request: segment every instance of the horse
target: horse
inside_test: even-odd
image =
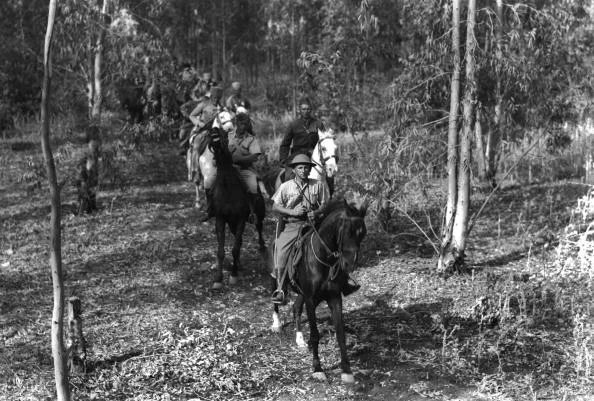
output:
[[[216,175],[216,168],[213,153],[209,147],[204,145],[208,142],[206,140],[197,140],[199,132],[193,130],[190,136],[190,146],[186,154],[186,162],[188,173],[188,181],[194,182],[195,192],[195,207],[199,209],[203,208],[201,197],[201,193],[204,189],[205,179],[211,183]],[[222,129],[224,125],[228,124],[232,121],[233,117],[230,112],[223,110],[218,113],[211,122],[208,123],[203,129],[203,131],[209,131],[215,129]]]
[[[365,201],[350,204],[345,201],[334,201],[328,206],[323,219],[317,227],[312,229],[299,240],[302,253],[301,260],[296,264],[294,273],[289,279],[291,289],[298,294],[293,306],[293,318],[296,329],[296,342],[299,347],[305,347],[301,325],[301,316],[304,303],[310,328],[309,346],[313,355],[313,377],[325,381],[326,376],[321,366],[318,349],[320,335],[317,327],[316,308],[322,301],[326,301],[330,309],[341,356],[341,380],[346,383],[354,383],[354,378],[347,355],[345,332],[342,309],[342,289],[347,281],[347,274],[355,268],[361,243],[366,234],[365,217],[369,202]],[[282,326],[279,316],[279,305],[274,304],[272,331],[280,333]],[[271,285],[276,289],[276,279]],[[272,270],[275,266],[269,266]]]
[[[212,204],[213,214],[216,220],[215,226],[218,246],[217,251],[217,268],[214,275],[212,289],[217,290],[223,288],[223,270],[225,254],[225,233],[227,225],[234,236],[234,244],[232,250],[233,259],[229,281],[230,286],[238,283],[238,271],[240,267],[240,253],[245,226],[250,213],[250,209],[247,190],[237,170],[234,166],[231,154],[228,148],[228,139],[226,131],[215,125],[211,130],[207,147],[208,152],[212,155],[216,171],[216,175],[208,196],[212,196]],[[263,260],[265,260],[266,248],[263,236],[263,222],[265,214],[265,204],[257,201],[254,206],[256,218],[255,224],[259,239],[259,248]]]
[[[334,179],[335,175],[338,171],[338,147],[335,141],[335,135],[332,129],[326,130],[318,130],[318,140],[313,150],[311,157],[311,161],[315,164],[310,173],[309,178],[325,181],[328,185],[331,196],[334,192]],[[274,187],[275,190],[279,188],[282,181],[282,174],[286,170],[282,169],[276,176]]]

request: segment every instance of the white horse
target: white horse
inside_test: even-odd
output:
[[[335,141],[335,135],[332,129],[325,130],[318,130],[318,140],[313,150],[311,158],[312,162],[315,164],[310,173],[309,178],[325,181],[328,184],[331,195],[334,191],[334,179],[335,175],[338,171],[338,147]],[[286,170],[282,169],[280,173],[277,176],[275,184],[275,190],[279,187],[282,182],[281,177],[282,173]]]
[[[214,155],[209,146],[206,146],[201,153],[200,148],[205,146],[200,144],[200,140],[195,139],[199,136],[197,131],[190,136],[190,146],[188,150],[186,160],[188,171],[188,180],[195,184],[195,208],[202,208],[201,191],[205,188],[210,188],[216,177],[216,165],[214,159]],[[218,113],[215,117],[210,128],[207,128],[208,131],[217,128],[222,132],[228,133],[234,129],[233,116],[229,111],[223,110]]]

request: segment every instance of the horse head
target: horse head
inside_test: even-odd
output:
[[[235,127],[234,118],[233,114],[228,111],[224,110],[218,113],[215,118],[213,122],[212,129],[217,128],[222,130],[228,133],[232,131]]]
[[[367,210],[369,204],[367,200],[360,202],[347,202],[346,199],[335,218],[337,227],[336,243],[337,252],[339,255],[339,262],[342,269],[350,273],[355,269],[357,263],[359,250],[362,242],[367,233],[366,225],[364,220]]]
[[[332,129],[326,130],[318,130],[318,136],[319,138],[312,154],[312,160],[316,165],[316,169],[320,169],[320,175],[322,175],[324,171],[327,178],[332,178],[338,170],[337,164],[338,156],[338,148],[335,140],[335,136]]]

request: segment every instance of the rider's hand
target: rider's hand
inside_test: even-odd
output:
[[[296,217],[300,217],[306,214],[306,210],[305,206],[301,205],[300,205],[293,209],[293,216]]]
[[[315,221],[316,215],[314,211],[311,211],[307,213],[307,215],[308,219],[313,221],[314,219]]]

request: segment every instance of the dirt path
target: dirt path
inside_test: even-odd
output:
[[[78,295],[83,301],[85,330],[89,344],[90,371],[85,378],[73,377],[75,400],[256,399],[283,400],[508,400],[510,396],[493,391],[488,369],[480,373],[465,362],[464,335],[477,329],[471,315],[475,294],[484,291],[485,279],[452,278],[448,283],[432,274],[434,263],[419,242],[401,240],[408,234],[411,239],[419,236],[404,225],[396,234],[385,234],[371,218],[359,269],[353,274],[363,289],[344,300],[348,347],[357,383],[349,387],[341,384],[338,353],[327,307],[319,307],[321,361],[328,373],[328,382],[320,383],[311,379],[311,356],[294,345],[289,309],[284,307],[285,329],[280,335],[269,331],[271,312],[267,276],[259,260],[255,230],[248,226],[244,242],[240,285],[215,292],[209,290],[215,258],[214,225],[196,223],[200,213],[193,207],[193,188],[184,179],[184,164],[173,145],[164,144],[138,159],[131,159],[124,180],[128,185],[103,188],[100,195],[101,211],[91,216],[75,216],[71,212],[72,193],[65,193],[63,257],[66,271],[67,296]],[[0,324],[3,343],[0,353],[0,400],[43,399],[53,394],[48,318],[51,314],[51,288],[47,264],[48,207],[41,192],[29,193],[15,183],[3,187],[10,190],[2,195],[0,255]],[[444,338],[443,326],[447,332],[456,323],[463,334]],[[476,260],[487,263],[489,259],[477,249],[488,245],[474,244]],[[267,219],[265,231],[268,240],[273,231],[273,220]],[[489,232],[487,225],[476,229]]]

